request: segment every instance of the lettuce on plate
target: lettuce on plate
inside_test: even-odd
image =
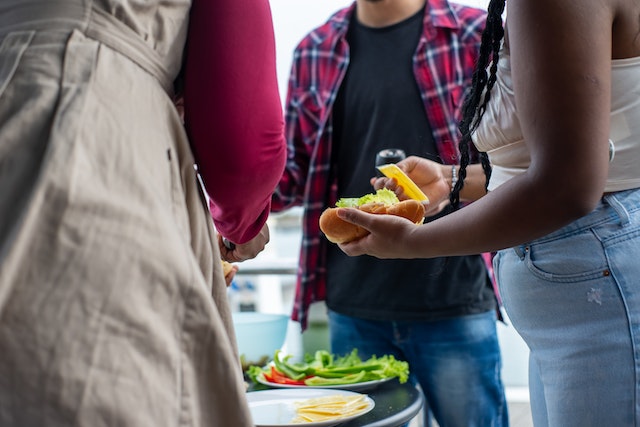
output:
[[[375,356],[363,361],[358,355],[356,348],[350,353],[343,356],[336,356],[324,350],[316,351],[314,355],[305,355],[303,362],[291,362],[292,355],[283,355],[281,350],[276,350],[273,362],[265,367],[252,366],[247,374],[256,383],[257,377],[261,375],[270,382],[276,382],[282,384],[316,386],[341,385],[394,378],[398,378],[400,383],[404,383],[408,380],[409,372],[408,362],[398,360],[392,355],[386,355],[379,357]]]

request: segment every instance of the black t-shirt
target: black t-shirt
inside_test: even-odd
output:
[[[371,28],[360,25],[354,15],[347,37],[350,48],[350,63],[344,80],[336,98],[333,115],[334,133],[334,163],[336,167],[340,197],[356,197],[373,191],[368,179],[375,175],[375,157],[377,152],[386,148],[401,148],[409,155],[416,155],[440,161],[422,99],[413,72],[413,57],[422,29],[424,10],[404,21],[385,28]],[[424,260],[381,260],[368,256],[348,257],[335,245],[329,245],[328,264],[327,304],[330,309],[345,314],[364,318],[386,320],[425,320],[486,311],[495,307],[495,300],[482,258],[477,256],[439,258]]]

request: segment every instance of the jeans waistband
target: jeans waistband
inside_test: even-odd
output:
[[[615,193],[611,193],[603,196],[603,201],[607,203],[616,213],[621,225],[627,225],[630,221],[630,217],[629,212],[627,208],[620,198],[621,194]],[[632,189],[628,191],[633,191]]]
[[[156,78],[167,93],[171,96],[173,92],[173,79],[167,71],[160,57],[136,32],[113,16],[94,6],[93,2],[80,0],[70,1],[50,1],[26,2],[26,0],[17,0],[13,2],[7,2],[0,6],[0,40],[9,33],[17,31],[44,30],[78,30],[82,32],[88,37],[98,41],[127,57]]]
[[[557,239],[563,236],[588,227],[592,227],[609,222],[617,223],[621,228],[629,224],[631,220],[631,214],[640,209],[640,189],[632,189],[613,193],[609,193],[603,196],[601,201],[595,209],[590,213],[564,227],[534,241],[530,242],[512,248],[520,258],[523,258],[529,245],[533,243],[539,243]]]

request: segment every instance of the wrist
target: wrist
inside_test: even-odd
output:
[[[458,176],[457,165],[451,165],[450,175],[450,187],[451,191],[453,191],[455,186],[456,186],[458,180]]]
[[[223,244],[227,249],[231,251],[235,249],[236,247],[235,243],[232,242],[227,239],[228,238],[222,237],[222,242]]]

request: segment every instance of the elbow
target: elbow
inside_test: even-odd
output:
[[[582,183],[584,184],[571,189],[560,192],[560,197],[555,202],[565,207],[563,208],[568,220],[572,221],[582,217],[592,212],[597,206],[603,195],[603,191],[599,188],[601,187]]]
[[[237,186],[237,191],[241,192],[253,199],[258,200],[271,199],[283,175],[286,161],[286,149],[283,136],[273,135],[272,144],[264,144],[256,154],[250,157],[246,156],[243,159],[242,169],[243,171],[241,178],[237,179],[233,185]]]
[[[532,178],[529,182],[531,190],[536,193],[541,207],[546,207],[558,213],[557,219],[563,222],[571,222],[592,212],[598,205],[602,198],[607,178],[607,165],[595,164],[581,159],[579,162],[567,163],[557,166],[560,161],[548,161],[540,164],[556,166],[541,168],[531,167],[527,174]]]
[[[285,168],[287,152],[284,136],[281,131],[274,131],[263,135],[263,140],[271,142],[263,144],[260,148],[259,155],[255,156],[250,162],[248,169],[254,172],[253,175],[257,185],[270,187],[273,191],[282,177]]]
[[[589,199],[581,198],[581,199],[569,201],[568,205],[569,207],[572,219],[577,219],[586,215],[593,211],[596,207],[600,199]]]

